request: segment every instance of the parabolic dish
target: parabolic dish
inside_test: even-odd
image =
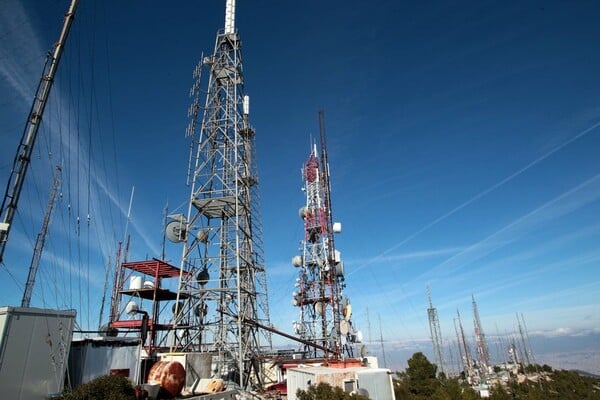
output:
[[[183,241],[185,236],[185,226],[182,222],[178,221],[171,221],[166,225],[165,232],[166,236],[171,242],[178,243]]]
[[[343,335],[347,335],[350,327],[348,321],[344,320],[343,319],[340,323],[340,333]]]

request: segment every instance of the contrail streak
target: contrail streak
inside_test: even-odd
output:
[[[383,256],[400,247],[437,224],[473,203],[493,191],[507,183],[525,172],[531,168],[565,147],[596,129],[600,126],[600,121],[590,127],[580,132],[568,140],[541,156],[532,161],[528,164],[495,184],[484,190],[458,206],[427,224],[403,240],[384,251],[366,263],[358,267],[348,274],[349,276],[379,260]]]

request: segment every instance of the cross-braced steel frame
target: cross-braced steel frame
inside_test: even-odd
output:
[[[191,92],[195,99],[190,110],[192,121],[187,133],[192,137],[191,170],[191,193],[187,217],[175,215],[174,220],[180,224],[179,234],[183,243],[182,270],[191,272],[188,277],[182,275],[179,285],[180,298],[174,308],[173,347],[174,351],[206,351],[215,353],[216,366],[215,375],[238,382],[246,387],[252,371],[257,372],[257,360],[263,351],[271,348],[270,332],[258,330],[255,323],[270,326],[258,190],[258,178],[255,157],[254,131],[248,120],[248,99],[244,94],[244,81],[242,67],[241,43],[237,32],[218,32],[213,55],[204,58],[194,74],[197,79]],[[202,108],[199,102],[202,70],[209,72],[205,104]],[[202,113],[201,125],[197,123]]]
[[[332,222],[329,197],[330,193],[328,167],[318,156],[315,145],[302,170],[306,197],[306,204],[299,210],[304,223],[304,238],[301,243],[301,256],[293,262],[299,269],[299,275],[294,296],[293,303],[300,308],[300,320],[295,323],[295,330],[301,339],[319,344],[323,349],[306,346],[307,356],[337,359],[343,358],[345,349],[351,352],[350,347],[346,346],[348,333],[351,328],[348,300],[343,297],[342,291],[345,286],[342,261],[336,257],[334,244]],[[345,309],[348,314],[344,315]]]

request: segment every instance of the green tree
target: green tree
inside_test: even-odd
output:
[[[104,376],[95,379],[88,383],[79,386],[73,390],[65,390],[62,395],[63,400],[131,400],[135,399],[134,389],[129,381],[125,377],[118,375]]]
[[[492,389],[491,387],[489,400],[512,400],[512,396],[506,391],[502,385],[495,385]]]
[[[439,386],[439,382],[436,378],[436,374],[437,366],[429,361],[423,353],[417,352],[407,361],[408,367],[406,371],[409,391],[414,394],[430,398]]]
[[[316,385],[312,385],[305,391],[298,389],[296,395],[299,400],[368,400],[368,398],[360,395],[352,395],[343,391],[340,387],[332,387],[331,385],[324,383],[320,383]]]

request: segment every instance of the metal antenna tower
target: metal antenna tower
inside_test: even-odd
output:
[[[525,336],[527,340],[527,351],[530,356],[531,362],[532,364],[536,365],[536,363],[528,332],[527,326],[524,317],[522,313],[521,314],[521,318],[525,332]]]
[[[473,321],[478,355],[481,366],[480,370],[484,373],[487,373],[487,369],[490,365],[489,353],[485,337],[481,323],[476,302],[473,295],[472,296],[473,313],[474,319]]]
[[[28,274],[27,282],[25,288],[21,304],[21,307],[29,307],[37,273],[45,241],[56,196],[60,183],[60,178],[61,170],[60,166],[56,166],[53,182],[43,223],[42,228],[37,237],[31,262]]]
[[[468,377],[472,379],[474,375],[474,372],[472,363],[462,324],[459,311],[457,309],[457,316],[454,320],[455,329],[456,333],[459,350],[463,365],[463,369]]]
[[[174,306],[172,351],[201,351],[213,353],[213,364],[217,366],[216,376],[239,383],[243,387],[247,388],[252,370],[258,375],[257,358],[266,350],[271,350],[270,332],[259,329],[257,324],[270,326],[258,191],[258,177],[255,159],[255,133],[249,122],[249,97],[245,95],[240,36],[235,28],[235,0],[226,0],[225,29],[218,32],[213,54],[204,58],[193,74],[196,80],[190,92],[194,99],[189,111],[191,121],[186,134],[191,137],[191,191],[187,215],[171,215],[165,231],[169,240],[183,243],[182,260],[177,301]],[[200,106],[202,68],[207,70],[209,77],[204,106]]]
[[[293,305],[300,307],[300,321],[294,324],[294,330],[302,339],[314,342],[325,348],[322,353],[318,353],[316,348],[304,347],[309,356],[337,359],[342,358],[345,351],[351,357],[351,348],[347,343],[359,341],[350,320],[351,316],[351,307],[348,300],[342,293],[345,286],[343,262],[339,251],[334,248],[334,233],[341,233],[341,224],[332,222],[330,177],[327,156],[324,117],[322,110],[319,115],[321,158],[315,144],[302,170],[306,202],[299,212],[304,222],[304,238],[301,242],[301,255],[295,256],[292,261],[293,265],[299,268],[299,276],[296,285],[298,289],[293,295]]]
[[[437,309],[433,307],[432,303],[430,289],[427,285],[427,292],[429,303],[429,308],[427,309],[432,343],[435,359],[439,367],[439,371],[444,374],[446,374],[444,365],[443,348],[441,329],[438,317]]]
[[[378,314],[379,327],[380,335],[380,342],[383,360],[384,368],[387,368],[386,354],[385,352],[383,336],[382,334],[381,321],[380,315]]]
[[[522,352],[523,358],[527,365],[531,364],[531,362],[526,341],[525,336],[519,315],[517,312],[516,314],[518,325],[519,332],[523,350]]]

